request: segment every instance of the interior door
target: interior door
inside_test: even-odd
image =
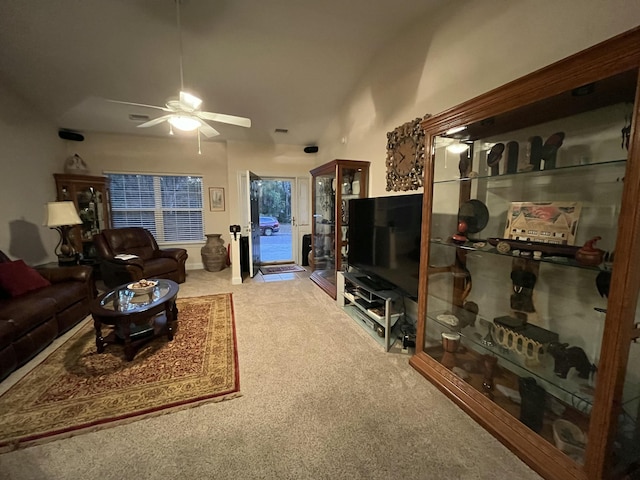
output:
[[[258,272],[261,261],[260,258],[260,238],[259,215],[260,177],[252,172],[246,171],[246,204],[247,208],[246,215],[248,222],[245,226],[245,230],[248,235],[248,247],[250,255],[249,270],[250,277],[253,278]]]

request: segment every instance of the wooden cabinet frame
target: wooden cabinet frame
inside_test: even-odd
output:
[[[343,221],[342,209],[347,208],[346,203],[343,208],[343,200],[348,201],[349,198],[364,198],[368,196],[368,179],[370,162],[338,159],[311,170],[312,180],[312,202],[313,206],[311,256],[314,260],[310,263],[313,271],[310,277],[315,283],[335,300],[337,295],[337,272],[343,270],[342,253],[342,247],[347,247],[347,241],[343,239],[342,226],[347,227]],[[320,240],[324,234],[318,230],[322,224],[317,201],[324,195],[330,204],[329,208],[332,218],[326,220],[327,228],[331,228],[330,238],[324,239],[332,245],[325,249],[328,253],[320,253]],[[345,171],[358,171],[360,177],[358,181],[358,194],[343,194],[343,186],[350,185],[345,176]],[[333,186],[319,182],[319,177],[333,178]],[[322,192],[322,188],[331,188],[332,192]]]
[[[69,200],[73,202],[82,220],[83,217],[82,206],[80,203],[79,197],[92,189],[96,195],[100,196],[101,201],[96,207],[100,210],[99,217],[102,223],[98,225],[98,230],[100,230],[111,227],[111,217],[108,182],[108,178],[104,176],[94,176],[71,174],[54,174],[58,201]],[[88,260],[93,257],[87,254],[90,250],[93,243],[91,236],[92,232],[83,225],[78,225],[73,228],[71,232],[71,238],[74,243],[76,251],[84,254],[84,259]]]
[[[472,417],[545,478],[562,479],[596,479],[609,478],[611,470],[611,455],[631,342],[639,336],[635,320],[640,280],[640,130],[636,127],[640,114],[638,82],[638,70],[640,66],[640,28],[636,28],[505,85],[423,121],[422,125],[426,133],[426,152],[433,152],[435,136],[462,125],[477,125],[481,120],[500,115],[507,119],[510,112],[519,109],[519,116],[527,105],[537,104],[556,95],[630,71],[636,84],[632,124],[612,272],[612,276],[598,368],[598,379],[591,417],[584,465],[580,465],[542,439],[456,375],[425,353],[422,340],[425,336],[429,281],[427,273],[429,263],[432,212],[431,205],[434,193],[434,158],[427,153],[425,171],[418,323],[416,354],[409,360],[412,366],[459,405]],[[547,105],[554,113],[531,110],[529,121],[537,115],[542,119],[563,118],[565,106],[560,103]],[[513,117],[514,130],[519,119]]]

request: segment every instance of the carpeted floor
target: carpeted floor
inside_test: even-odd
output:
[[[335,302],[302,273],[291,274],[292,280],[273,282],[259,276],[240,285],[232,285],[230,268],[220,272],[188,271],[187,283],[181,284],[179,298],[233,292],[243,396],[232,401],[212,403],[19,450],[0,454],[0,477],[4,480],[64,480],[94,478],[105,480],[139,479],[158,480],[170,478],[193,480],[209,479],[384,480],[395,478],[406,480],[445,479],[480,480],[513,479],[532,480],[541,478],[407,364],[410,355],[384,352],[380,345],[338,307]],[[0,390],[27,372],[39,359],[0,383]]]
[[[109,345],[101,355],[96,352],[93,324],[88,323],[20,381],[0,397],[0,451],[72,435],[88,430],[93,430],[210,401],[217,401],[238,396],[239,384],[232,299],[229,293],[178,300],[179,326],[173,341],[168,342],[165,336],[155,338],[144,345],[131,362],[126,361],[122,345]]]

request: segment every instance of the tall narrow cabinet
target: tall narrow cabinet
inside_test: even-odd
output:
[[[312,271],[310,278],[332,298],[336,299],[337,287],[337,272],[342,270],[348,254],[348,203],[350,199],[367,197],[368,179],[370,161],[338,160],[329,162],[310,171],[313,181],[312,196],[313,212],[311,253],[310,264]]]
[[[427,145],[421,250],[421,269],[416,352],[409,363],[546,479],[637,478],[640,459],[640,352],[637,303],[640,286],[640,132],[637,127],[639,109],[640,29],[635,29],[423,121]]]
[[[106,228],[110,228],[110,219],[108,178],[103,176],[94,176],[71,174],[54,174],[57,192],[57,201],[63,201],[67,200],[73,202],[83,223],[73,228],[71,236],[76,250],[82,254],[81,262],[89,264],[97,262],[93,241],[93,235]]]

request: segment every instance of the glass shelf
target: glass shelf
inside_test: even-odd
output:
[[[547,170],[531,171],[522,171],[515,173],[507,173],[496,175],[483,174],[472,177],[454,178],[433,181],[434,185],[450,183],[457,183],[482,180],[496,182],[501,180],[505,180],[522,177],[526,177],[528,179],[551,176],[555,179],[560,179],[566,176],[572,175],[579,171],[580,174],[587,173],[603,168],[625,166],[627,159],[622,159],[586,164],[562,166]]]
[[[335,160],[311,170],[313,194],[312,246],[311,280],[331,296],[336,299],[336,276],[338,272],[343,270],[343,262],[346,262],[348,249],[347,240],[343,240],[343,228],[348,222],[348,200],[367,196],[369,162],[346,160]]]
[[[354,305],[348,305],[344,307],[345,314],[346,313],[359,324],[363,326],[363,328],[378,344],[384,348],[386,348],[385,343],[385,336],[380,336],[375,329],[371,328],[369,323],[372,319],[360,309]],[[399,329],[394,324],[391,329],[391,332],[389,336],[390,340],[390,348],[395,343]]]
[[[578,268],[589,270],[598,271],[606,270],[610,271],[609,265],[604,263],[598,266],[589,266],[578,263],[575,259],[563,256],[543,256],[539,259],[535,260],[530,257],[524,257],[518,254],[512,253],[520,251],[515,249],[507,253],[502,253],[488,243],[486,239],[477,239],[471,240],[461,245],[455,244],[451,242],[445,241],[439,238],[433,238],[429,243],[453,249],[458,249],[466,251],[492,255],[497,255],[503,257],[521,258],[531,260],[536,262],[553,264]],[[478,243],[485,243],[483,247],[473,245]]]
[[[640,473],[640,349],[630,336],[640,321],[637,240],[633,233],[639,228],[637,179],[640,165],[633,156],[638,150],[638,135],[632,135],[638,111],[637,90],[640,68],[640,29],[550,66],[423,121],[430,167],[425,170],[425,206],[421,247],[421,274],[416,349],[411,365],[546,478],[622,478]],[[576,261],[576,251],[591,244],[604,253],[599,265],[585,265]],[[566,440],[567,428],[587,449]],[[633,63],[622,63],[632,52]],[[563,246],[563,250],[543,246]]]
[[[436,319],[441,314],[451,314],[451,309],[427,313],[427,318],[438,326],[438,330],[460,333],[461,337],[465,340],[464,346],[471,348],[480,355],[488,354],[498,357],[503,361],[499,363],[520,376],[532,376],[543,385],[548,392],[559,398],[562,397],[566,403],[582,410],[590,410],[593,402],[593,396],[594,384],[588,379],[583,379],[571,373],[564,379],[557,376],[554,372],[553,358],[546,352],[540,355],[539,364],[526,365],[527,361],[524,356],[514,351],[501,346],[497,343],[494,323],[478,315],[474,323],[460,327],[455,327]],[[433,339],[435,343],[440,344],[440,335]]]
[[[376,290],[360,280],[361,276],[348,272],[340,272],[340,276],[344,280],[341,284],[339,303],[347,314],[359,324],[387,351],[393,346],[397,338],[401,318],[403,314],[400,302],[403,297],[400,293],[394,290]]]

